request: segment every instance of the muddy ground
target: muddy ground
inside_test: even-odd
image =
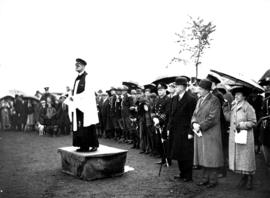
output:
[[[132,166],[135,170],[118,177],[104,179],[92,181],[84,181],[61,172],[60,156],[57,152],[57,148],[61,147],[70,146],[72,141],[71,136],[61,136],[57,137],[39,136],[33,132],[0,132],[0,198],[15,198],[19,197],[26,198],[68,198],[103,197],[189,197],[240,198],[270,198],[270,176],[265,167],[262,154],[257,155],[257,171],[255,176],[254,187],[252,191],[236,189],[236,186],[239,180],[239,175],[229,172],[226,178],[219,179],[219,184],[216,188],[208,189],[205,187],[198,187],[195,183],[199,181],[201,170],[194,170],[194,183],[185,183],[181,181],[174,181],[173,176],[177,174],[177,163],[174,161],[171,167],[163,169],[160,177],[158,176],[159,166],[155,163],[159,159],[143,154],[139,154],[139,150],[130,149],[130,145],[122,143],[118,143],[112,140],[104,139],[100,139],[100,143],[106,145],[129,150],[128,152],[126,165]]]

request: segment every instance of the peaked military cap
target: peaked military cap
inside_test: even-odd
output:
[[[87,65],[87,62],[80,58],[77,58],[76,61],[78,63],[85,66]]]
[[[211,81],[212,82],[217,84],[221,82],[217,77],[211,74],[208,74],[207,77],[207,79]]]
[[[164,83],[159,83],[157,87],[158,91],[160,89],[167,89],[167,85]]]

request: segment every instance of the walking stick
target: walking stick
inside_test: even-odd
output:
[[[169,166],[168,159],[167,159],[165,151],[164,140],[162,137],[161,133],[161,129],[160,126],[156,126],[157,133],[159,133],[161,138],[162,149],[162,153],[165,159],[165,163],[168,168]],[[161,160],[160,169],[159,170],[159,174],[158,175],[160,176],[163,165],[162,158]]]

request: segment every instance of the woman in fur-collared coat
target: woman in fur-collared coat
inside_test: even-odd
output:
[[[248,88],[241,86],[236,86],[231,91],[235,97],[235,99],[232,105],[232,109],[229,113],[225,113],[226,119],[230,119],[229,147],[229,169],[235,172],[235,173],[242,174],[242,177],[237,187],[242,187],[246,185],[246,189],[252,189],[253,177],[252,177],[255,173],[256,167],[255,160],[254,139],[253,128],[256,123],[256,116],[255,111],[251,105],[245,100],[249,92]],[[243,131],[241,130],[247,130],[246,144],[240,144],[235,142],[235,134]]]

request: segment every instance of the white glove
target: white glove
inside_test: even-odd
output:
[[[148,111],[148,106],[146,105],[144,105],[144,110],[147,111]]]
[[[153,121],[155,126],[159,124],[159,119],[155,117],[154,119],[153,117]]]
[[[188,133],[188,138],[189,140],[193,138],[193,135],[189,134]]]
[[[170,132],[171,131],[167,130],[167,136],[169,136]]]
[[[198,132],[200,129],[200,125],[197,123],[193,123],[193,129]]]

